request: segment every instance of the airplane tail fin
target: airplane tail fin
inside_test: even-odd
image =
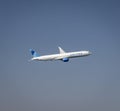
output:
[[[32,49],[30,49],[30,51],[33,57],[37,57],[40,56],[36,53],[37,52]]]

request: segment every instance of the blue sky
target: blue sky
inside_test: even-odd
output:
[[[119,111],[120,109],[120,63],[120,44],[120,2],[117,0],[98,0],[100,1],[92,0],[84,0],[47,1],[38,0],[40,1],[27,0],[13,1],[5,0],[7,1],[0,1],[0,52],[1,50],[0,65],[0,111],[7,111],[5,110],[14,111],[62,111],[81,111],[79,110],[86,111],[114,111],[112,110]],[[31,57],[29,50],[31,48],[35,49],[40,55],[50,54],[54,53],[58,53],[58,46],[60,46],[66,51],[90,50],[93,54],[90,56],[82,58],[70,59],[69,63],[65,63],[61,61],[49,62],[27,62]]]

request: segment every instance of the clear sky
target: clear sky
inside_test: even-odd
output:
[[[69,111],[120,111],[120,4],[119,0],[58,0],[54,1],[50,0],[46,1],[46,0],[0,0],[0,50],[1,54],[0,59],[0,111]],[[61,61],[49,62],[28,62],[29,59],[30,61],[31,55],[28,49],[33,48],[41,55],[56,53],[59,53],[57,46],[61,46],[65,51],[90,50],[93,54],[90,56],[82,58],[70,59],[69,63],[65,63]]]

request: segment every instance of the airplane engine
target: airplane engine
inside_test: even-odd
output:
[[[69,58],[63,58],[63,62],[68,62],[69,60]]]

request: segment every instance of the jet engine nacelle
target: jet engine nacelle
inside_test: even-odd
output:
[[[63,60],[62,58],[63,62],[68,62],[69,60],[69,58],[63,58]]]

